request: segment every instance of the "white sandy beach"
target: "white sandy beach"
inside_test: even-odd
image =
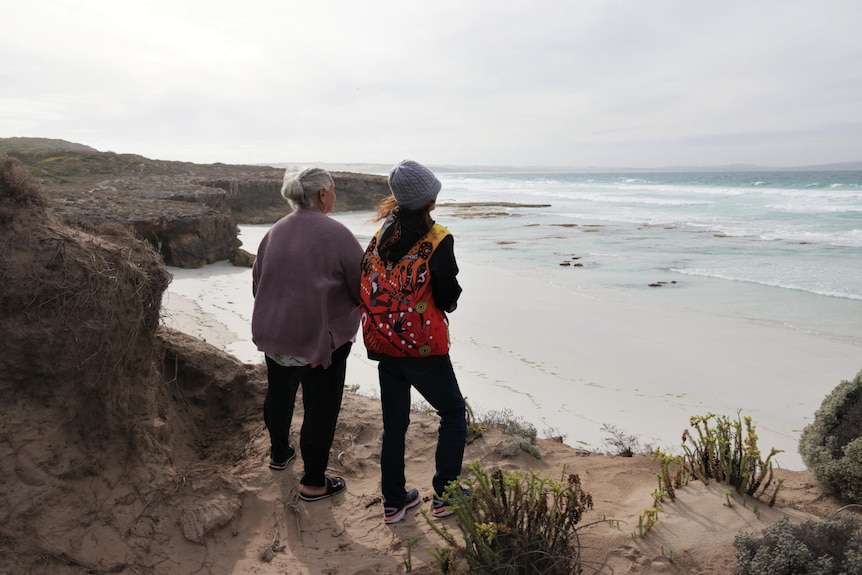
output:
[[[456,311],[450,315],[453,360],[462,390],[475,412],[508,409],[534,424],[541,435],[563,435],[569,445],[601,450],[608,435],[601,429],[606,423],[649,444],[676,451],[691,416],[710,414],[752,416],[763,453],[774,447],[784,451],[775,459],[780,467],[795,470],[804,468],[797,451],[798,436],[825,397],[841,380],[850,379],[862,368],[862,348],[857,341],[817,334],[780,323],[748,320],[731,314],[721,315],[690,307],[686,298],[673,296],[671,288],[659,297],[653,289],[640,294],[566,287],[549,282],[541,282],[461,257],[460,281],[465,289]],[[222,262],[196,270],[170,269],[175,278],[164,297],[164,324],[199,337],[250,363],[260,361],[261,355],[249,339],[252,304],[250,271]],[[377,388],[376,364],[366,359],[360,336],[352,352],[346,384],[358,386],[361,393],[375,395]]]

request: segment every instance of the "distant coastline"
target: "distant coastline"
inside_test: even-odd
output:
[[[427,163],[433,170],[442,173],[631,173],[712,172],[782,172],[805,171],[837,171],[862,172],[862,160],[844,162],[791,166],[775,166],[744,164],[731,164],[710,166],[674,165],[647,168],[642,167],[552,165],[502,165],[470,164],[460,165]],[[59,150],[68,152],[97,153],[101,151],[86,145],[61,139],[30,137],[9,137],[0,139],[0,152],[31,150]],[[268,167],[281,169],[317,166],[333,171],[380,175],[387,175],[393,164],[366,162],[348,162],[344,163],[315,161],[307,162],[267,162],[263,161],[253,164],[258,167]],[[225,166],[220,162],[212,165],[217,166]]]
[[[633,167],[584,166],[535,165],[437,165],[429,163],[429,167],[438,173],[481,173],[485,174],[538,173],[687,173],[750,172],[824,172],[829,171],[862,172],[862,161],[782,167],[744,164],[735,164],[711,166],[667,166],[651,168]],[[312,165],[322,167],[331,171],[337,171],[387,175],[392,165],[375,163],[283,162],[266,164],[266,166],[285,169],[302,167]]]

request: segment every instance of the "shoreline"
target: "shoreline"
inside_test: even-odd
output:
[[[692,310],[645,290],[642,295],[586,287],[574,289],[525,277],[515,271],[479,264],[467,255],[459,277],[465,290],[457,310],[449,316],[453,344],[451,356],[462,391],[476,413],[507,410],[533,424],[541,436],[560,435],[571,446],[600,452],[608,436],[601,428],[607,423],[647,444],[675,453],[692,415],[752,416],[764,457],[774,447],[785,451],[775,458],[776,466],[793,470],[805,469],[796,450],[800,432],[812,419],[823,398],[843,380],[852,379],[861,367],[859,342],[848,342],[781,324]],[[175,277],[164,298],[165,325],[203,339],[248,363],[258,363],[262,357],[250,340],[251,295],[249,270],[223,262],[195,270],[170,269]],[[376,362],[369,361],[359,335],[351,353],[346,383],[364,395],[377,396]]]
[[[605,422],[654,445],[675,453],[691,416],[713,413],[730,417],[751,415],[765,456],[772,446],[785,451],[775,459],[782,467],[795,470],[805,469],[796,448],[802,428],[811,422],[824,397],[843,380],[854,378],[860,366],[860,346],[786,326],[706,313],[646,297],[628,296],[591,290],[575,292],[492,269],[471,267],[465,270],[465,292],[458,310],[450,316],[453,339],[453,363],[476,375],[465,380],[465,394],[480,392],[473,404],[494,409],[509,407],[535,424],[539,416],[544,427],[561,431],[571,446],[597,448],[606,437],[600,431]]]

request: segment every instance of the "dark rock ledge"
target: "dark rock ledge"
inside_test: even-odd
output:
[[[246,266],[253,260],[240,247],[237,224],[270,224],[290,212],[290,208],[280,194],[284,170],[271,167],[158,161],[135,155],[101,152],[82,146],[70,149],[54,140],[42,140],[34,143],[12,138],[0,140],[0,152],[21,160],[38,180],[49,203],[49,210],[64,223],[96,233],[102,228],[117,226],[131,227],[137,235],[157,248],[167,265],[194,269],[217,261],[230,260]],[[379,199],[389,194],[385,176],[333,172],[338,195],[336,211],[372,210]]]

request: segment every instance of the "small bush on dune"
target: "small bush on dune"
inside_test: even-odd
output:
[[[505,457],[516,457],[522,450],[538,459],[542,459],[542,453],[536,442],[537,432],[536,427],[519,416],[514,415],[508,408],[501,411],[491,411],[480,418],[479,423],[481,427],[486,428],[496,427],[502,429],[504,433],[510,439],[508,443],[499,447],[498,451]]]
[[[621,430],[613,424],[604,423],[601,429],[606,435],[603,443],[606,448],[605,453],[612,456],[633,457],[636,455],[644,455],[652,453],[654,449],[652,445],[641,445],[639,438],[634,435],[628,434]]]
[[[734,486],[737,492],[744,495],[755,496],[764,494],[773,480],[773,469],[772,458],[781,451],[773,448],[764,461],[758,446],[756,432],[749,415],[741,419],[732,420],[727,417],[710,414],[706,416],[693,416],[690,421],[697,434],[695,438],[687,429],[683,434],[683,442],[682,446],[685,451],[685,461],[693,477],[707,483],[710,478]],[[779,480],[768,505],[773,505],[781,484]]]
[[[733,544],[737,553],[737,565],[734,575],[845,575],[862,573],[862,527],[857,519],[850,518],[812,521],[793,526],[786,518],[763,530],[763,537],[756,538],[747,533],[738,534]]]
[[[823,401],[816,413],[813,423],[805,427],[802,433],[799,446],[799,452],[805,464],[823,490],[843,500],[853,502],[862,502],[862,371],[851,381],[842,381]]]
[[[465,396],[468,443],[473,438],[480,436],[489,429],[494,428],[501,430],[506,437],[506,441],[497,446],[496,451],[504,457],[515,457],[523,451],[538,459],[542,459],[542,452],[537,443],[537,431],[534,425],[528,422],[523,418],[514,414],[511,410],[493,411],[477,416]],[[437,414],[435,409],[421,401],[415,403],[411,406],[412,410],[429,414]]]
[[[489,573],[507,575],[526,573],[547,575],[581,573],[583,569],[578,532],[578,525],[585,511],[592,508],[592,495],[582,490],[578,475],[571,474],[559,481],[544,477],[533,471],[508,473],[499,470],[489,472],[473,462],[462,477],[463,484],[471,490],[466,496],[459,486],[453,484],[448,494],[456,501],[455,518],[465,544],[460,545],[453,534],[442,524],[434,522],[426,515],[429,524],[448,544],[448,548],[433,550],[443,573],[459,573],[459,562],[466,561],[468,573]]]

